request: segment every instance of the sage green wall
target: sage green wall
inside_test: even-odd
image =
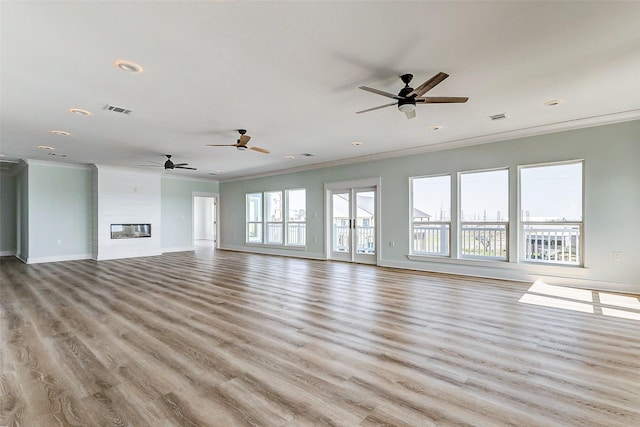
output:
[[[18,235],[17,244],[17,251],[16,256],[25,262],[28,256],[29,246],[29,236],[28,215],[29,211],[28,194],[28,166],[23,166],[16,176],[17,218],[17,231]]]
[[[193,200],[192,196],[193,192],[214,193],[219,193],[219,185],[217,182],[205,181],[199,181],[191,179],[184,179],[163,175],[161,181],[161,213],[162,235],[162,250],[167,252],[172,251],[185,250],[189,250],[193,248]]]
[[[0,255],[15,255],[17,248],[17,193],[16,180],[15,176],[0,174]]]
[[[220,239],[222,248],[268,252],[266,248],[256,248],[244,245],[245,213],[245,194],[249,192],[303,187],[307,189],[307,208],[308,212],[307,249],[304,253],[290,251],[291,255],[324,256],[324,204],[323,183],[374,177],[381,177],[381,210],[378,222],[381,228],[380,265],[506,278],[529,278],[541,273],[545,276],[552,275],[583,280],[612,283],[610,289],[640,292],[640,228],[636,222],[640,212],[640,168],[636,167],[640,156],[640,120],[616,124],[555,133],[454,149],[430,152],[417,155],[326,168],[220,184],[222,229]],[[572,269],[568,267],[547,268],[525,265],[512,265],[510,269],[478,266],[470,263],[447,263],[415,261],[408,260],[410,237],[409,198],[409,177],[503,167],[510,167],[511,198],[517,199],[517,166],[577,159],[585,159],[584,217],[585,269]],[[621,262],[615,264],[612,257],[613,250],[624,253]],[[513,227],[518,214],[512,211],[511,216]],[[395,241],[395,247],[388,247],[388,241]],[[601,287],[607,287],[607,283],[597,283]],[[273,253],[288,253],[283,249]]]
[[[92,177],[90,168],[46,165],[30,161],[28,165],[28,209],[29,239],[28,262],[54,261],[69,259],[89,258],[91,253],[91,200],[91,183]]]

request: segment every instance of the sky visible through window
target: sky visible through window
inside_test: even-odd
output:
[[[521,168],[521,207],[522,219],[528,221],[582,221],[582,162],[534,167]],[[461,209],[463,221],[485,221],[508,220],[509,187],[507,170],[461,174]],[[430,215],[430,221],[450,221],[451,198],[451,175],[417,178],[412,179],[413,208]]]

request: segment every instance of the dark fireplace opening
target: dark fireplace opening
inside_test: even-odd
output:
[[[151,224],[111,224],[110,227],[111,239],[119,239],[142,238],[146,238],[151,237]]]

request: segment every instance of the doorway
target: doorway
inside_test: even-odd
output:
[[[327,186],[327,225],[328,259],[370,264],[377,264],[379,234],[378,225],[378,189],[377,180],[375,185],[362,185],[372,181],[359,182],[360,185],[342,186],[336,183]]]
[[[218,247],[218,207],[217,196],[200,196],[194,195],[193,200],[193,236],[194,246],[216,248]]]

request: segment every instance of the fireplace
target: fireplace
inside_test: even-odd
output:
[[[151,224],[110,224],[110,239],[120,239],[143,238],[151,238]]]

